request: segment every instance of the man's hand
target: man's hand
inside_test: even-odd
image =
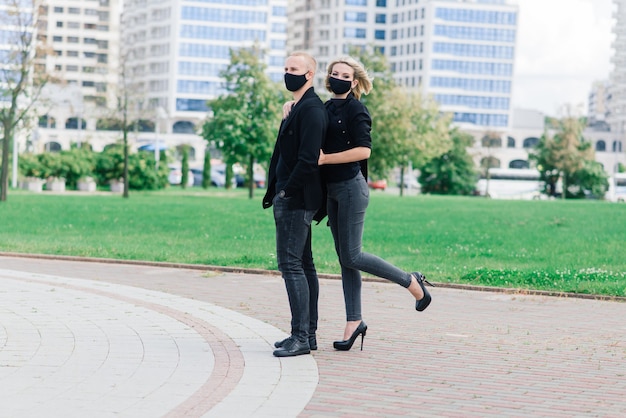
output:
[[[292,100],[287,102],[283,105],[283,119],[286,119],[290,113],[294,105],[295,105],[295,101]]]
[[[318,161],[318,165],[320,166],[325,164],[326,156],[322,150],[320,150],[320,153]]]

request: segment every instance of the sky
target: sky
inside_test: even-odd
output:
[[[610,60],[613,53],[611,46],[614,36],[611,32],[615,22],[611,16],[614,7],[612,0],[518,0],[519,10],[518,35],[513,90],[513,107],[538,110],[549,116],[561,116],[565,105],[581,106],[582,115],[587,113],[587,99],[593,82],[608,79],[612,66]]]

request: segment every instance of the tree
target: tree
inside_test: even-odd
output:
[[[483,171],[486,181],[485,197],[490,197],[489,189],[490,175],[490,168],[499,168],[500,163],[496,158],[492,156],[492,148],[498,148],[502,147],[502,142],[501,135],[497,132],[492,131],[488,131],[482,138],[481,143],[482,147],[487,149],[487,157],[481,160],[481,167]]]
[[[185,144],[181,147],[182,156],[181,167],[182,174],[181,177],[181,186],[184,190],[186,188],[189,177],[188,172],[189,174],[189,145]]]
[[[593,149],[590,142],[585,142],[582,133],[585,125],[583,120],[569,114],[560,120],[558,130],[552,137],[546,132],[540,139],[535,150],[531,153],[530,158],[535,161],[540,172],[541,179],[546,185],[546,192],[553,197],[556,193],[556,185],[560,178],[563,185],[563,198],[580,196],[585,190],[598,189],[605,180],[595,174],[596,168],[590,163],[595,161]],[[594,185],[594,182],[599,182],[599,185]],[[580,183],[585,178],[584,184]]]
[[[210,149],[207,147],[205,151],[202,178],[202,187],[207,190],[211,184],[211,156]]]
[[[226,187],[230,186],[229,174],[233,164],[239,162],[246,166],[249,191],[249,197],[253,198],[254,188],[253,173],[255,161],[269,161],[281,116],[281,107],[286,99],[279,86],[270,80],[265,72],[266,66],[262,60],[263,53],[256,43],[253,47],[230,50],[230,63],[221,75],[225,80],[225,86],[228,93],[208,102],[213,114],[203,125],[202,135],[210,144],[214,143],[222,152],[226,165],[227,180]]]
[[[6,42],[9,47],[6,57],[0,65],[0,124],[2,131],[2,155],[0,175],[0,201],[7,201],[9,154],[17,151],[17,149],[10,150],[16,133],[19,123],[27,120],[30,110],[36,102],[48,79],[42,67],[36,67],[36,61],[47,53],[35,36],[37,18],[40,2],[36,0],[27,1],[21,0],[7,0],[0,7],[0,11],[4,25],[13,29],[3,31],[8,38]]]
[[[472,195],[476,187],[477,175],[472,158],[466,150],[473,144],[473,137],[466,133],[461,132],[457,128],[453,128],[450,132],[450,137],[453,144],[452,148],[447,152],[437,157],[432,159],[421,168],[419,180],[421,187],[423,193],[458,195]]]
[[[372,116],[372,153],[367,165],[373,176],[385,178],[391,169],[400,166],[401,176],[400,194],[403,194],[404,171],[411,162],[414,166],[420,166],[431,159],[448,151],[452,145],[448,132],[450,121],[449,116],[441,115],[435,102],[417,92],[408,91],[394,81],[385,58],[379,51],[358,50],[354,49],[351,53],[356,59],[360,60],[373,78],[373,90],[366,96],[361,98]]]

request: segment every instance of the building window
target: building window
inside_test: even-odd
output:
[[[70,43],[79,43],[79,38],[77,37],[71,37],[71,36],[67,38],[67,42]]]
[[[208,108],[205,100],[193,99],[187,99],[178,98],[176,101],[176,111],[190,111],[207,112]]]
[[[63,26],[63,22],[56,22],[56,27],[58,28],[62,28]]]
[[[367,20],[367,14],[363,12],[358,12],[348,11],[344,13],[344,21],[349,22],[366,22]]]
[[[68,9],[68,13],[73,14],[80,14],[80,10],[79,8],[71,7],[69,8]]]
[[[54,7],[53,11],[55,12],[53,13],[62,13],[64,12],[64,8],[62,7]]]
[[[385,38],[385,31],[383,30],[376,30],[375,33],[375,39],[380,40],[384,40]]]
[[[525,160],[514,160],[509,163],[509,168],[516,169],[527,169],[531,166],[529,166],[529,162]]]
[[[60,36],[53,36],[53,42],[62,42],[63,40],[64,39]]]
[[[382,24],[386,23],[386,14],[376,14],[375,18],[375,22],[377,23],[381,23]]]
[[[385,8],[387,5],[387,1],[385,0],[376,0],[376,7],[378,7]]]
[[[534,148],[539,143],[539,139],[535,137],[530,137],[523,140],[523,148]]]
[[[607,151],[606,150],[606,144],[604,140],[598,140],[596,144],[595,150],[601,152]]]
[[[344,28],[344,37],[347,38],[353,38],[362,39],[366,38],[366,30],[362,28]]]
[[[174,123],[172,127],[173,134],[174,133],[190,134],[194,134],[197,132],[193,123],[188,121],[179,121],[175,123]]]
[[[622,150],[622,142],[620,141],[614,141],[613,144],[613,152],[621,152]]]
[[[508,148],[515,148],[516,142],[514,138],[509,136],[507,138],[507,144]]]

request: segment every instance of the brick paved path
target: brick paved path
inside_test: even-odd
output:
[[[364,320],[369,324],[363,351],[336,352],[331,343],[343,335],[344,317],[340,281],[328,279],[321,280],[319,350],[310,356],[278,360],[271,356],[271,342],[289,328],[288,308],[282,279],[275,275],[213,272],[179,268],[6,257],[0,259],[0,357],[0,417],[6,405],[17,404],[21,388],[34,384],[16,378],[20,357],[36,357],[35,353],[11,351],[12,335],[5,330],[25,329],[25,333],[41,332],[40,340],[58,347],[58,357],[70,359],[58,370],[57,381],[81,379],[71,372],[81,358],[101,355],[106,338],[128,339],[128,356],[115,352],[101,361],[112,366],[103,372],[109,391],[102,397],[103,386],[92,386],[103,404],[102,417],[127,393],[127,402],[135,416],[177,415],[206,416],[397,417],[405,416],[432,417],[626,417],[626,303],[540,296],[529,296],[439,288],[432,289],[433,303],[424,313],[415,312],[409,292],[392,283],[366,282],[363,287]],[[154,344],[165,344],[164,352],[133,367],[157,373],[149,367],[160,362],[172,378],[132,378],[125,369],[115,369],[115,363],[139,355],[138,341],[143,341],[144,355],[154,354]],[[30,312],[38,307],[21,300],[19,291],[52,296],[60,313],[54,319],[34,321]],[[89,391],[74,398],[60,396],[49,389],[29,394],[33,401],[44,399],[84,407]],[[93,317],[63,317],[70,303],[75,313],[88,308],[79,303],[80,298],[101,300]],[[83,352],[68,356],[68,330],[72,330],[78,318],[90,324],[76,328],[85,332],[73,337]],[[41,287],[37,274],[79,279],[85,280]],[[247,347],[238,335],[240,323],[245,323],[245,336],[255,342]],[[45,380],[45,366],[37,376],[21,370],[22,375]],[[182,382],[184,373],[192,374],[193,380]],[[170,364],[181,361],[180,370]],[[191,373],[190,362],[198,366]],[[55,336],[47,332],[52,325]]]

